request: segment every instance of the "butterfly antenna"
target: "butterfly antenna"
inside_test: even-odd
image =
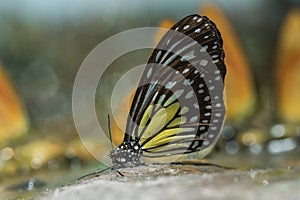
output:
[[[111,150],[113,150],[113,144],[111,130],[110,116],[108,113],[108,128],[109,136],[111,144]]]
[[[83,179],[87,179],[85,178],[93,176],[98,176],[103,172],[108,171],[106,170],[110,170],[113,168],[109,167],[101,170],[98,170],[94,172],[84,175],[77,179],[77,181],[79,181]]]

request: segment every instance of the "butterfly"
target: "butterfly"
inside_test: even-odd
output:
[[[141,78],[132,102],[128,116],[124,138],[122,143],[116,148],[111,151],[109,155],[115,168],[119,168],[140,165],[142,158],[153,158],[168,157],[198,152],[201,157],[205,156],[212,148],[220,135],[221,129],[223,125],[225,114],[225,106],[223,98],[224,82],[226,71],[226,67],[224,63],[224,56],[223,43],[221,35],[216,26],[211,20],[206,17],[195,14],[184,18],[177,23],[167,31],[151,54]]]

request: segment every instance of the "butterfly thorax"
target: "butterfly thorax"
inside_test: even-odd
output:
[[[140,165],[140,158],[142,154],[142,152],[141,148],[139,144],[134,142],[130,142],[124,141],[115,149],[110,152],[110,156],[112,160],[113,166],[117,168],[127,167]]]

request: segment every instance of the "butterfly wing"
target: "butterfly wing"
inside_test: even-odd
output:
[[[213,145],[218,137],[222,126],[225,114],[225,108],[223,100],[223,85],[226,72],[226,68],[224,62],[224,55],[221,36],[214,23],[206,17],[202,17],[198,15],[191,15],[178,22],[165,34],[152,53],[143,74],[133,100],[128,117],[124,141],[128,143],[133,142],[137,143],[142,148],[143,156],[150,157],[158,157],[188,153],[203,150]]]

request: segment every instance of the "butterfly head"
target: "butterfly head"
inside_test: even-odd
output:
[[[110,152],[110,156],[112,160],[114,167],[119,168],[133,166],[140,165],[140,158],[142,154],[142,151],[140,145],[137,143],[132,142],[128,142],[124,141],[120,146]]]

